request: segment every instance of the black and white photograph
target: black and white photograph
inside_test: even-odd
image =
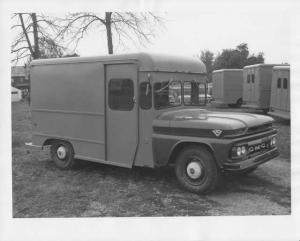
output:
[[[2,1],[1,6],[1,32],[5,35],[1,52],[1,89],[4,113],[1,128],[1,203],[0,240],[100,240],[149,240],[300,240],[300,233],[296,227],[299,222],[299,163],[297,159],[299,140],[297,99],[300,57],[300,4],[295,1],[177,1],[129,1],[127,6],[119,1],[76,1],[54,2],[16,1]]]

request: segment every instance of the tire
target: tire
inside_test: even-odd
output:
[[[74,150],[71,144],[67,142],[63,141],[57,141],[51,145],[51,155],[52,159],[56,165],[58,167],[62,169],[71,169],[75,164],[74,154]]]
[[[268,114],[269,110],[269,108],[265,108],[264,110],[263,108],[263,112],[266,116]]]
[[[180,185],[188,191],[200,194],[205,194],[210,192],[214,190],[217,186],[219,182],[220,176],[219,170],[217,166],[214,158],[210,152],[205,148],[198,146],[191,146],[182,150],[178,156],[176,162],[175,169],[175,173],[178,181]]]

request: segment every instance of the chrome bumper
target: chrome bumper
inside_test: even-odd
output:
[[[223,164],[223,167],[225,171],[243,171],[262,164],[278,156],[279,154],[277,147],[268,151],[249,159],[238,162],[230,163],[227,162]]]

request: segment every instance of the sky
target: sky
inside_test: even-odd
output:
[[[212,12],[180,12],[176,11],[164,12],[155,12],[164,18],[164,26],[158,27],[155,33],[156,37],[150,43],[143,46],[126,41],[125,46],[115,46],[115,53],[140,52],[140,51],[147,52],[174,54],[190,56],[194,56],[207,49],[216,54],[226,48],[234,48],[241,43],[248,43],[250,53],[264,52],[265,56],[265,63],[277,63],[290,62],[290,16],[288,11],[271,11],[267,14],[263,11],[242,11],[238,8],[234,14],[219,9]],[[107,50],[105,34],[93,29],[81,41],[76,52],[83,56],[90,56],[107,54]]]

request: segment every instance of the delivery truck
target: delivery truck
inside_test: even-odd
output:
[[[276,130],[272,127],[273,118],[265,116],[242,113],[232,113],[212,112],[202,108],[206,101],[199,97],[200,90],[205,88],[207,78],[205,65],[198,60],[190,58],[140,53],[132,54],[86,57],[34,60],[31,65],[31,81],[32,143],[27,143],[31,148],[49,149],[53,160],[58,167],[64,169],[72,168],[78,159],[129,168],[136,166],[156,168],[168,165],[173,166],[179,183],[187,190],[198,193],[206,193],[212,191],[217,185],[223,172],[251,172],[259,165],[277,156],[276,139]]]
[[[212,81],[213,85],[212,92],[213,98],[216,103],[229,105],[227,106],[231,107],[239,107],[242,105],[243,101],[242,97],[243,95],[243,70],[241,69],[219,69],[221,70],[216,70],[212,72]]]

